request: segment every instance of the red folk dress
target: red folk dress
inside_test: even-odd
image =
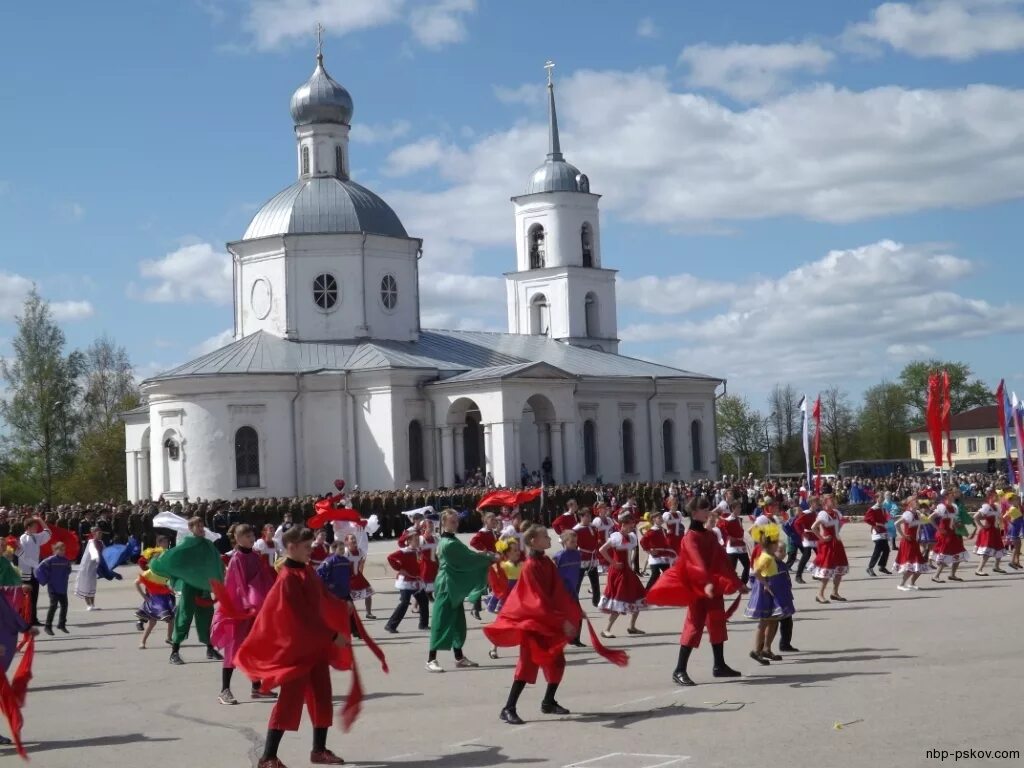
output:
[[[840,538],[841,515],[835,510],[830,512],[823,509],[818,514],[815,522],[820,524],[825,535],[819,541],[815,556],[814,579],[826,580],[849,573],[849,565],[844,546]]]
[[[898,526],[901,536],[896,558],[896,573],[926,573],[932,570],[921,549],[921,545],[918,539],[918,529],[922,524],[919,514],[913,510],[905,510],[899,520]]]
[[[933,514],[933,519],[938,518],[937,526],[936,541],[931,554],[931,559],[934,564],[952,565],[956,563],[967,561],[969,558],[964,546],[962,537],[955,531],[956,515],[955,510],[940,503]]]
[[[608,538],[612,563],[609,568],[604,592],[598,607],[606,613],[625,614],[634,614],[646,608],[645,587],[630,565],[630,557],[632,550],[638,546],[636,534],[631,532],[626,538],[621,532],[614,532]]]
[[[975,554],[1001,559],[1007,554],[1004,546],[1002,532],[998,525],[999,515],[991,505],[986,503],[978,510],[979,522]]]

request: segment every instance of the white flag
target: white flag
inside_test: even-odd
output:
[[[806,487],[809,496],[811,493],[811,476],[812,478],[809,438],[808,413],[807,403],[808,404],[807,396],[805,394],[800,401],[799,408],[802,414],[802,438],[806,469]]]

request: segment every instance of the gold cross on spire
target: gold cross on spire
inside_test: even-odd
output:
[[[322,58],[323,41],[323,37],[324,27],[318,22],[316,26],[317,52],[318,58]]]
[[[548,85],[553,85],[553,70],[556,64],[551,60],[547,60],[544,66],[547,72],[547,81]]]

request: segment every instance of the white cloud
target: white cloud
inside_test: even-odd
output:
[[[639,20],[636,31],[637,36],[647,38],[655,38],[659,36],[660,31],[652,17],[644,17]]]
[[[735,288],[728,307],[709,316],[663,323],[638,323],[625,328],[619,334],[627,342],[675,341],[678,345],[669,360],[690,370],[710,371],[760,391],[765,381],[786,380],[823,381],[877,378],[889,369],[893,358],[907,360],[956,341],[1024,330],[1024,319],[1009,306],[960,295],[958,285],[975,270],[971,261],[945,253],[932,246],[909,246],[887,240],[862,247],[829,252],[825,257],[792,270],[777,278],[763,278]]]
[[[633,279],[617,278],[617,299],[620,304],[653,314],[662,315],[686,314],[696,310],[726,303],[733,297],[738,287],[738,283],[708,280],[689,274],[670,276],[646,276]]]
[[[834,57],[832,53],[813,42],[795,44],[752,45],[735,43],[725,46],[701,44],[685,47],[678,60],[691,68],[686,83],[692,87],[714,89],[743,102],[758,101],[780,92],[789,86],[792,77],[802,71],[820,75],[828,66]]]
[[[65,217],[75,221],[79,221],[85,218],[86,213],[86,209],[81,203],[75,202],[70,202],[62,205],[61,210]]]
[[[593,191],[603,194],[602,208],[627,219],[674,228],[789,215],[828,222],[848,222],[938,208],[965,208],[1021,197],[1024,190],[1024,91],[986,85],[946,90],[912,90],[891,86],[860,92],[822,85],[747,109],[733,109],[714,100],[674,89],[663,69],[633,71],[579,71],[559,82],[563,152],[590,177]],[[425,237],[428,256],[436,236],[470,248],[509,243],[512,220],[508,197],[523,190],[531,170],[542,161],[546,150],[546,125],[541,121],[521,122],[463,145],[427,136],[394,151],[387,165],[391,174],[432,170],[436,177],[428,192],[414,189],[381,190],[414,235]]]
[[[466,330],[505,330],[507,326],[505,280],[499,277],[461,274],[445,271],[425,271],[420,277],[421,325],[425,328],[459,329]]]
[[[466,16],[476,11],[476,0],[248,0],[248,10],[242,24],[256,47],[263,50],[274,49],[303,39],[312,44],[316,23],[322,23],[328,35],[342,36],[375,28],[406,23],[413,37],[424,47],[435,49],[464,40],[467,36]]]
[[[408,134],[412,124],[406,120],[397,120],[387,124],[371,124],[357,123],[352,126],[350,133],[351,140],[358,143],[370,144],[381,143],[390,143]]]
[[[180,302],[207,302],[217,304],[227,304],[231,302],[232,269],[230,257],[209,243],[195,243],[181,247],[158,260],[145,260],[140,263],[140,274],[149,282],[140,288],[129,284],[129,294],[145,301],[161,303]]]
[[[0,322],[12,321],[22,312],[25,299],[35,284],[33,280],[18,274],[0,272]],[[50,308],[53,318],[58,321],[83,319],[94,315],[94,309],[90,302],[82,300],[75,301],[50,301]]]
[[[439,1],[411,9],[409,24],[414,37],[424,46],[430,48],[439,48],[446,45],[463,41],[468,34],[465,23],[465,16],[476,11],[476,0],[437,0]]]
[[[91,317],[94,313],[94,309],[91,303],[87,301],[58,301],[50,303],[50,307],[54,317],[57,321],[66,320],[77,320]]]
[[[317,23],[322,24],[328,34],[340,36],[396,22],[400,19],[400,13],[404,4],[403,0],[250,0],[250,7],[244,25],[259,49],[270,49],[301,39],[308,40],[311,47],[314,39],[314,32]]]
[[[495,85],[493,89],[496,98],[501,102],[507,104],[532,106],[539,104],[544,100],[545,92],[543,88],[539,88],[536,84],[531,84],[527,83],[517,87],[510,87]]]
[[[226,329],[204,340],[190,349],[190,354],[195,357],[199,357],[214,351],[229,344],[235,340],[233,329]]]
[[[1019,8],[1021,0],[936,0],[932,2],[908,3],[885,3],[873,10],[869,21],[852,25],[845,32],[846,41],[856,47],[866,42],[882,44],[916,57],[934,57],[963,61],[985,54],[1014,51],[1024,48],[1024,16]]]

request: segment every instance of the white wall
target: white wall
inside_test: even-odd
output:
[[[370,337],[383,339],[412,340],[417,336],[419,319],[417,267],[418,240],[354,234],[338,235],[295,235],[234,243],[230,246],[236,255],[235,286],[236,317],[243,336],[261,329],[279,336],[300,340],[338,340]],[[321,274],[332,274],[338,286],[338,298],[333,307],[324,310],[314,302],[313,282]],[[381,299],[381,280],[390,273],[398,284],[398,301],[393,309],[387,309]],[[270,286],[271,298],[269,312],[265,318],[258,316],[267,310],[252,299],[257,281]],[[258,293],[267,291],[261,286],[255,289]]]
[[[545,266],[582,265],[581,229],[584,222],[589,223],[592,231],[593,267],[601,266],[600,232],[598,203],[600,196],[595,194],[568,192],[552,192],[520,196],[513,199],[518,270],[523,271],[530,269],[528,241],[528,230],[535,224],[543,225],[545,232]]]

